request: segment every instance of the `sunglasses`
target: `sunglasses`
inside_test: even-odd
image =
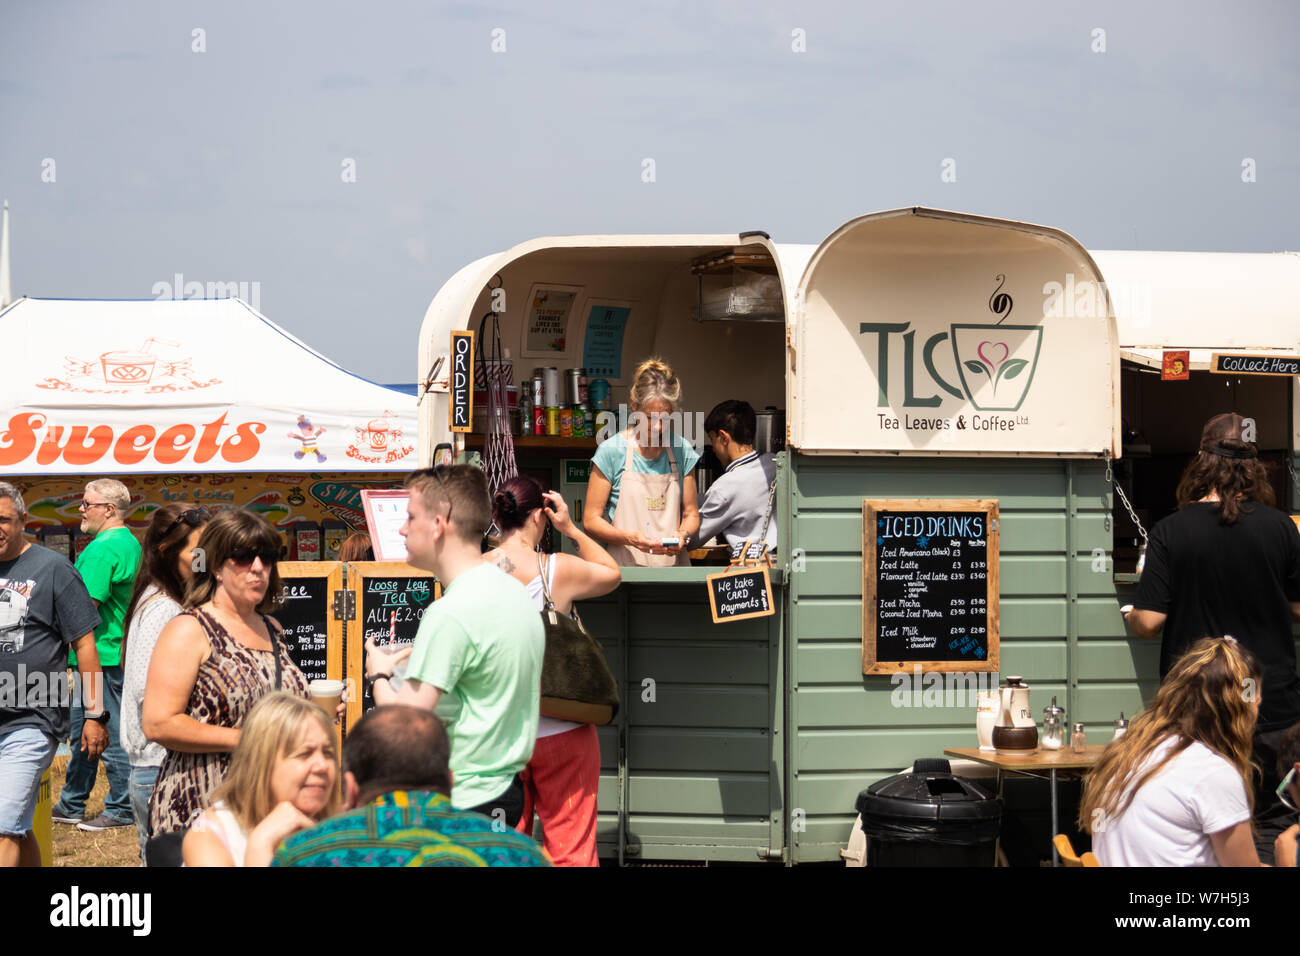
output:
[[[453,466],[445,464],[440,464],[432,468],[419,469],[412,474],[413,479],[421,478],[429,474],[436,479],[440,486],[445,484],[446,476]],[[448,510],[445,516],[445,520],[450,521],[453,506],[450,497],[448,497]]]
[[[256,557],[266,567],[270,567],[278,561],[278,552],[271,550],[262,550],[246,547],[231,550],[227,558],[236,565],[242,567],[250,566]]]
[[[191,528],[199,527],[207,523],[211,517],[211,512],[205,507],[201,506],[183,512],[174,520],[162,534],[161,537],[165,538],[183,522]]]
[[[1294,765],[1282,780],[1276,791],[1277,795],[1282,803],[1292,811],[1300,811],[1300,809],[1292,799],[1289,794],[1289,789],[1297,780],[1297,772]]]
[[[80,511],[87,511],[95,507],[114,507],[110,502],[90,502],[83,499],[79,504],[78,509]]]

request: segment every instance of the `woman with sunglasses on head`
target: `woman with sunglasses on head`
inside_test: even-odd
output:
[[[186,503],[171,503],[155,510],[145,533],[142,560],[125,616],[127,623],[123,638],[124,678],[122,700],[122,744],[131,765],[129,792],[140,841],[142,860],[149,831],[149,801],[166,749],[144,737],[141,712],[149,664],[160,634],[165,625],[182,612],[186,589],[193,576],[193,555],[203,528],[212,517],[206,507],[195,508]]]
[[[281,581],[276,568],[281,542],[279,533],[264,519],[247,511],[231,509],[220,511],[202,531],[195,554],[194,575],[185,597],[187,612],[174,618],[162,631],[149,668],[142,715],[145,735],[168,749],[150,803],[152,836],[188,828],[224,778],[245,717],[259,698],[276,689],[307,698],[307,682],[288,654],[279,625],[266,615],[281,591]]]
[[[1174,663],[1149,709],[1135,717],[1124,735],[1109,744],[1085,780],[1078,820],[1080,827],[1093,835],[1093,850],[1103,866],[1260,866],[1252,829],[1252,782],[1259,770],[1252,762],[1252,738],[1260,710],[1261,668],[1253,654],[1231,637],[1200,639]]]

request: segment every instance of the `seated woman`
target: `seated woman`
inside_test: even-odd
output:
[[[592,460],[583,519],[586,532],[603,544],[619,566],[665,566],[689,564],[686,544],[699,528],[697,492],[693,469],[701,456],[681,435],[664,435],[665,420],[679,405],[682,387],[669,366],[655,357],[643,362],[636,371],[630,395],[632,415],[630,427],[601,443]],[[675,538],[677,543],[663,543]]]
[[[257,702],[247,717],[225,781],[212,795],[210,806],[199,815],[183,840],[182,855],[186,866],[268,866],[278,844],[292,834],[311,827],[340,808],[339,761],[331,719],[317,705],[287,692],[272,692]]]
[[[1093,834],[1093,850],[1103,866],[1260,866],[1252,835],[1252,738],[1259,711],[1260,669],[1252,654],[1230,637],[1200,639],[1172,666],[1150,709],[1133,719],[1127,733],[1109,745],[1086,779],[1079,814],[1080,827]]]
[[[521,475],[502,484],[493,498],[493,517],[501,533],[500,547],[484,556],[525,585],[541,612],[547,592],[558,613],[568,615],[576,601],[602,596],[614,590],[622,579],[618,566],[602,547],[573,523],[562,495],[544,491],[535,479]],[[517,830],[531,838],[534,812],[542,819],[545,849],[555,866],[598,866],[596,834],[600,755],[595,725],[540,716],[536,744],[523,773],[525,804]],[[542,555],[538,549],[548,522],[576,543],[578,555]]]

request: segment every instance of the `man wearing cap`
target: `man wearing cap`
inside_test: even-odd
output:
[[[1297,673],[1293,621],[1300,620],[1300,532],[1290,517],[1274,507],[1275,496],[1254,444],[1243,439],[1246,420],[1233,412],[1213,416],[1205,425],[1198,454],[1187,467],[1176,489],[1178,511],[1156,524],[1149,537],[1147,558],[1132,609],[1125,618],[1139,637],[1162,637],[1160,669],[1161,679],[1190,644],[1203,637],[1233,637],[1255,655],[1262,669],[1263,688],[1243,687],[1243,694],[1257,694],[1261,706],[1254,741],[1254,758],[1262,772],[1255,793],[1256,842],[1262,862],[1271,861],[1275,837],[1288,826],[1287,811],[1276,796],[1278,745],[1286,730],[1300,722],[1300,677]]]

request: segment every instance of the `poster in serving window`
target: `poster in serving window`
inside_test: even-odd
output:
[[[539,283],[533,285],[526,304],[522,353],[526,357],[544,357],[562,354],[568,350],[570,325],[576,312],[575,305],[582,287],[574,286]]]

